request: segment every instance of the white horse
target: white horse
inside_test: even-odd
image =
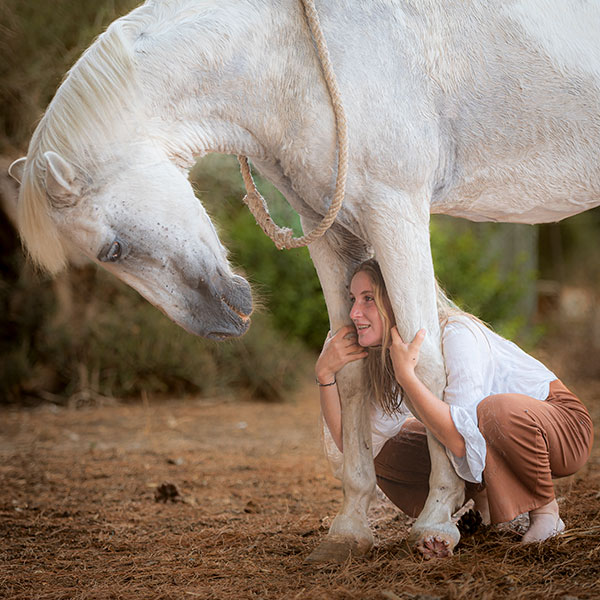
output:
[[[56,273],[76,249],[124,280],[187,330],[216,339],[245,333],[251,311],[250,289],[231,269],[212,225],[185,176],[196,158],[210,152],[244,154],[280,189],[309,230],[326,210],[336,172],[336,143],[332,108],[300,2],[296,0],[151,0],[111,25],[72,68],[35,131],[23,168],[19,210],[21,235],[35,262]],[[440,346],[428,225],[431,212],[482,220],[537,223],[557,220],[600,204],[600,5],[582,0],[515,0],[498,2],[427,0],[327,1],[317,5],[348,118],[351,161],[345,203],[333,227],[310,248],[327,303],[332,331],[348,322],[347,282],[354,265],[373,254],[380,260],[401,334],[409,340],[421,326],[429,330],[418,371],[432,391],[442,397],[446,377]],[[344,503],[316,557],[331,558],[339,551],[366,551],[374,541],[365,516],[375,483],[367,405],[362,389],[360,364],[351,363],[338,378],[343,405]],[[464,490],[439,443],[429,436],[432,470],[429,498],[410,535],[426,556],[449,553],[459,538],[450,516],[463,502]]]

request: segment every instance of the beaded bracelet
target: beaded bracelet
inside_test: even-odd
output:
[[[315,378],[316,383],[321,387],[327,387],[332,386],[336,384],[336,380],[334,376],[334,380],[330,383],[323,384],[317,379],[319,378]]]

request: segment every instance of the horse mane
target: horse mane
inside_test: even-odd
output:
[[[122,123],[135,121],[138,130],[149,126],[147,116],[141,114],[143,99],[138,83],[134,55],[137,48],[143,53],[146,42],[164,34],[169,35],[175,26],[198,22],[198,0],[148,0],[145,4],[113,22],[84,53],[66,75],[32,136],[22,179],[18,212],[18,224],[21,238],[33,262],[42,269],[54,275],[67,265],[68,249],[50,215],[52,210],[45,188],[46,161],[44,153],[51,150],[61,155],[88,182],[95,181],[89,170],[101,161],[112,160],[129,138],[119,139],[117,129]],[[208,0],[201,5],[205,15],[219,13],[219,2]],[[167,140],[160,140],[172,151]],[[208,29],[217,39],[221,36]]]
[[[67,265],[67,250],[56,225],[50,215],[51,207],[45,189],[46,163],[44,153],[50,150],[55,151],[71,164],[86,179],[91,180],[88,169],[99,157],[96,150],[103,140],[114,139],[115,114],[122,114],[125,109],[131,113],[137,107],[133,57],[133,40],[150,16],[146,4],[135,11],[111,24],[84,53],[66,75],[36,129],[30,143],[22,179],[18,212],[18,225],[21,237],[30,256],[36,265],[52,274],[56,273]]]

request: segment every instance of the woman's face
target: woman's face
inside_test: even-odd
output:
[[[356,327],[359,345],[366,347],[381,345],[383,338],[383,322],[380,314],[375,302],[374,287],[370,277],[366,272],[359,271],[352,279],[350,286],[350,298],[352,303],[352,307],[350,313],[350,317]]]

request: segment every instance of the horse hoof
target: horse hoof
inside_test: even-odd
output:
[[[432,536],[417,543],[415,547],[416,551],[421,554],[424,560],[430,560],[436,558],[445,558],[453,555],[453,550],[450,541],[439,536]]]
[[[364,548],[356,542],[342,539],[326,539],[317,546],[305,560],[308,563],[318,563],[333,562],[339,564],[343,563],[351,556],[358,556],[363,555],[370,550],[370,545],[368,548]]]
[[[453,523],[439,523],[434,527],[429,527],[426,531],[419,528],[414,525],[409,535],[409,545],[413,547],[426,560],[448,557],[453,555],[453,550],[460,540],[460,534],[457,526]]]

